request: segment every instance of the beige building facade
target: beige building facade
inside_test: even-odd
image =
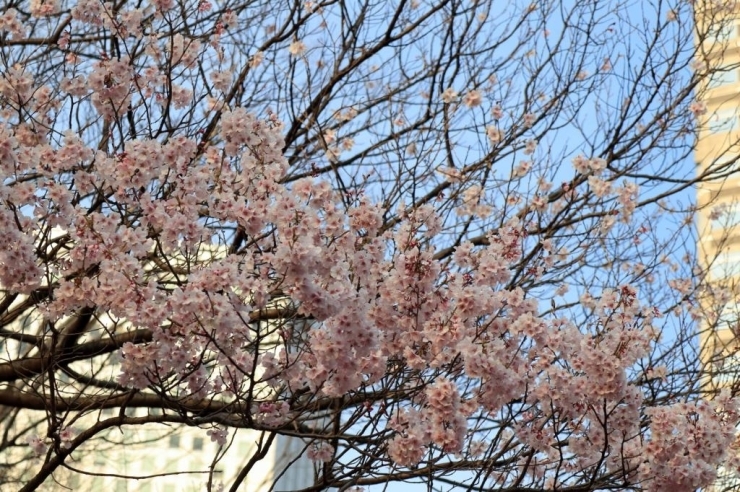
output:
[[[708,322],[702,327],[700,339],[703,365],[710,375],[705,383],[712,388],[740,385],[740,232],[740,111],[740,9],[705,11],[697,20],[698,32],[703,32],[702,20],[712,22],[707,36],[697,35],[698,58],[696,69],[709,71],[714,74],[697,88],[698,99],[705,105],[705,112],[701,116],[695,155],[698,175],[704,177],[697,191],[699,241],[697,250],[702,269],[706,274],[712,287],[705,299],[703,308]],[[714,492],[740,490],[740,479],[720,468],[718,479],[712,488]]]

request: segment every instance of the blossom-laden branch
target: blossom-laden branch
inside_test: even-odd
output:
[[[720,319],[708,312],[736,301],[733,287],[712,282],[693,255],[695,207],[681,206],[688,191],[728,176],[730,163],[719,158],[698,173],[680,167],[708,122],[705,82],[716,68],[707,40],[727,15],[694,26],[691,20],[709,14],[687,1],[667,12],[660,1],[635,30],[620,2],[509,2],[501,14],[493,1],[287,2],[155,0],[149,2],[17,1],[0,10],[0,180],[0,427],[0,452],[38,459],[6,475],[31,491],[102,441],[112,427],[177,424],[205,428],[221,449],[228,446],[228,429],[260,431],[259,444],[228,480],[235,491],[282,435],[305,439],[302,453],[318,464],[309,491],[424,479],[476,490],[694,490],[712,483],[720,466],[736,470],[737,381],[720,390],[708,382],[735,347],[713,345],[710,364],[699,359]]]

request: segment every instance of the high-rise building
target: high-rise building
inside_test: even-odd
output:
[[[98,437],[89,447],[73,454],[38,490],[51,492],[74,491],[147,492],[199,492],[207,489],[206,485],[210,480],[215,491],[221,483],[229,487],[248,460],[253,456],[259,437],[256,431],[240,430],[229,440],[228,449],[220,450],[218,445],[210,440],[204,429],[182,426],[145,425],[140,427],[125,427],[111,429]],[[264,457],[250,471],[238,490],[252,492],[299,490],[312,484],[315,472],[313,463],[302,456],[305,446],[302,440],[282,436],[277,438]],[[23,462],[26,477],[19,477],[21,483],[41,467],[42,459]],[[30,412],[17,422],[22,425],[26,419],[45,418],[42,413]],[[100,419],[114,414],[113,410],[101,412]],[[14,457],[6,453],[3,461],[12,462]],[[145,415],[146,411],[129,413],[133,415]],[[214,463],[216,455],[221,458]]]
[[[697,205],[699,210],[698,225],[701,232],[698,248],[699,256],[713,284],[730,288],[740,274],[740,230],[735,230],[740,224],[740,146],[737,142],[740,136],[740,17],[736,19],[712,19],[720,25],[710,31],[710,35],[699,39],[699,65],[705,64],[707,69],[713,74],[704,85],[699,86],[700,99],[706,106],[703,123],[700,127],[695,153],[698,174],[708,174],[698,190]],[[728,342],[734,339],[733,320],[737,318],[734,305],[728,303],[718,314],[720,319],[716,331],[705,334],[703,344],[714,344]]]
[[[740,384],[740,324],[740,221],[740,100],[740,9],[707,2],[697,17],[697,33],[708,31],[707,35],[697,34],[697,48],[696,69],[713,74],[697,88],[697,96],[706,107],[702,118],[695,151],[698,175],[703,176],[697,195],[699,238],[697,248],[701,265],[707,273],[711,288],[703,303],[706,320],[702,327],[700,340],[703,366],[711,376],[705,379],[705,384],[713,389]],[[740,479],[720,468],[718,478],[713,487],[714,492],[740,490]]]
[[[248,429],[230,429],[226,446],[220,446],[209,437],[207,427],[149,423],[144,425],[115,427],[102,432],[72,453],[38,490],[53,492],[71,490],[125,492],[196,492],[207,490],[206,484],[211,483],[211,490],[219,490],[219,483],[229,487],[265,440],[260,432]],[[306,457],[307,443],[297,437],[277,436],[262,457],[252,467],[238,489],[245,492],[294,491],[313,485],[316,472],[315,464]],[[0,467],[0,489],[5,491],[4,484],[24,483],[42,466],[42,458],[28,459],[28,451],[12,446],[0,452],[0,464],[18,463],[11,472]],[[129,417],[139,417],[173,412],[156,408],[135,408],[126,406],[73,412],[65,417],[72,429],[86,430],[99,421],[112,417],[123,411]],[[28,435],[31,428],[43,436],[48,415],[46,411],[24,411],[2,423],[0,431],[12,435]],[[69,367],[81,374],[95,374],[96,379],[114,384],[121,368],[114,359],[104,355],[80,362],[72,362]],[[82,394],[80,383],[61,371],[57,375],[57,391],[61,394]],[[32,350],[20,341],[6,340],[1,346],[0,362],[4,362],[9,354]],[[36,329],[41,320],[30,316],[19,321],[23,325],[19,331]],[[262,332],[272,332],[269,325],[282,321],[260,321]],[[261,346],[262,350],[273,350],[268,338]],[[104,314],[98,318],[105,324],[114,324]],[[276,299],[271,302],[277,306],[282,300]],[[16,476],[3,476],[4,471],[10,473]],[[106,336],[94,333],[89,336]]]
[[[265,441],[259,432],[248,429],[230,429],[226,446],[222,447],[211,439],[206,428],[174,424],[146,424],[137,426],[114,427],[100,433],[73,453],[38,490],[52,492],[75,491],[148,492],[199,492],[207,489],[206,484],[211,481],[212,490],[219,490],[219,483],[230,487],[236,477],[255,454],[258,445]],[[316,472],[315,464],[306,457],[307,443],[298,438],[278,436],[261,459],[255,463],[238,489],[245,492],[290,491],[302,489],[313,484]],[[12,446],[0,452],[0,463],[13,465],[12,471],[0,467],[0,490],[24,483],[39,470],[43,463],[43,458],[29,459],[29,450]],[[12,436],[36,426],[38,432],[44,432],[48,413],[41,411],[25,411],[5,421],[1,430]],[[99,421],[118,415],[121,409],[119,407],[80,413],[80,420],[73,420],[72,428],[85,430]],[[171,411],[152,408],[125,408],[126,415],[132,417],[160,414]],[[110,366],[110,379],[114,381],[117,365]],[[58,387],[74,383],[61,377]],[[0,416],[4,409],[0,406]]]

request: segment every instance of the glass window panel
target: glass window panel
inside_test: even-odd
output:
[[[717,329],[734,329],[737,327],[740,316],[740,306],[733,304],[726,304],[723,309],[717,321]]]
[[[723,133],[732,131],[736,129],[738,125],[738,117],[734,109],[728,109],[724,110],[721,110],[710,116],[708,127],[709,131],[713,133]]]
[[[740,225],[740,204],[736,203],[728,205],[723,214],[715,219],[711,221],[711,230],[726,229],[732,229]]]
[[[707,38],[707,42],[713,43],[722,42],[729,42],[738,38],[738,28],[736,23],[728,21],[713,27],[708,33]]]
[[[732,152],[728,152],[716,158],[711,165],[713,169],[716,169],[724,175],[732,172],[736,172],[740,170],[740,156],[736,153]]]
[[[708,84],[709,88],[712,89],[736,83],[738,80],[738,71],[735,69],[729,69],[722,67],[718,67],[717,70],[711,77]]]
[[[740,354],[735,354],[733,355],[729,355],[715,365],[715,370],[714,381],[719,385],[730,385],[740,380]]]
[[[178,435],[171,435],[169,439],[169,447],[172,448],[178,448],[180,445],[180,436]]]
[[[715,492],[719,492],[736,491],[740,489],[740,479],[736,473],[724,467],[719,467],[717,473],[717,477],[713,488]]]
[[[740,252],[733,252],[731,253],[723,253],[714,259],[709,269],[710,275],[713,279],[726,279],[740,275]]]

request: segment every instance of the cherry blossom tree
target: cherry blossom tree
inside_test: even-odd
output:
[[[304,490],[362,490],[396,481],[425,483],[429,490],[694,490],[714,482],[718,467],[737,469],[738,384],[708,385],[718,368],[699,357],[724,305],[735,305],[731,287],[706,281],[706,262],[697,256],[694,193],[704,183],[721,183],[733,169],[730,137],[714,163],[697,171],[690,158],[697,136],[713,120],[703,101],[707,81],[717,70],[717,40],[732,6],[681,1],[489,0],[336,1],[182,0],[10,0],[0,11],[0,225],[0,454],[7,456],[0,480],[31,491],[80,469],[75,458],[96,448],[110,429],[179,425],[203,428],[224,449],[235,432],[260,432],[259,444],[225,487],[237,491],[279,436],[300,437],[318,472]],[[208,491],[218,486],[212,470],[202,477]]]

